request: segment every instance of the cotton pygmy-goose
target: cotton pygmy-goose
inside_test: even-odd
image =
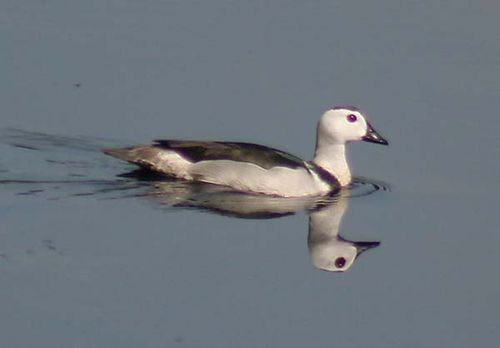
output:
[[[331,108],[323,114],[318,124],[315,154],[312,161],[305,161],[295,156],[282,151],[261,145],[239,142],[219,142],[180,140],[157,140],[152,144],[121,148],[102,149],[104,153],[137,165],[145,169],[183,180],[203,182],[228,186],[240,191],[290,197],[322,195],[348,185],[352,178],[346,155],[346,142],[362,140],[379,144],[388,145],[388,141],[375,131],[362,113],[357,108],[344,106]]]

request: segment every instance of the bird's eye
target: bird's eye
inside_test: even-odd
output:
[[[335,266],[338,268],[342,268],[344,267],[346,263],[346,259],[344,257],[340,257],[335,260]]]
[[[352,123],[356,122],[357,120],[357,116],[353,114],[349,114],[348,116],[347,114],[347,121],[351,122]]]

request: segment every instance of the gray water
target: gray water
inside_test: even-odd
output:
[[[114,1],[3,1],[0,7],[1,72],[0,211],[0,347],[473,347],[496,346],[500,340],[499,221],[500,120],[497,106],[500,95],[500,3],[491,1],[334,2]],[[285,216],[268,219],[245,219],[216,214],[209,207],[162,200],[155,182],[118,176],[134,168],[99,153],[99,147],[147,142],[158,137],[249,141],[276,147],[308,159],[313,153],[316,120],[324,110],[336,104],[358,105],[392,145],[352,144],[349,155],[355,175],[370,178],[353,189],[353,197],[334,199],[324,206],[341,219],[340,234],[347,241],[373,241],[381,244],[363,253],[345,273],[321,270],[314,264],[307,207],[291,207]],[[179,196],[196,203],[190,192]]]

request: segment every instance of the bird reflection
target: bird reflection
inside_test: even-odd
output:
[[[379,246],[380,242],[376,241],[354,241],[344,238],[339,235],[339,230],[342,218],[348,207],[348,199],[341,193],[337,200],[318,209],[309,210],[309,223],[308,246],[312,261],[315,267],[326,271],[337,272],[343,272],[349,270],[359,255],[366,250]]]
[[[313,265],[319,269],[332,272],[344,272],[350,269],[361,253],[379,245],[379,241],[353,241],[341,236],[339,232],[342,219],[348,208],[348,203],[350,195],[349,189],[343,189],[325,197],[301,198],[288,198],[235,192],[222,186],[198,183],[197,184],[175,181],[156,180],[155,176],[139,170],[121,176],[129,178],[133,177],[145,180],[153,180],[152,184],[144,195],[167,207],[173,208],[194,209],[207,211],[225,216],[250,219],[265,219],[282,217],[304,211],[309,214],[309,229],[307,242],[310,255]]]

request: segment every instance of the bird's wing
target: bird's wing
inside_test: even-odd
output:
[[[178,140],[156,140],[153,146],[174,151],[191,162],[195,162],[215,160],[227,160],[251,163],[255,164],[265,169],[269,169],[279,166],[293,168],[304,167],[305,163],[299,158],[288,153],[268,147],[251,143],[235,142],[218,142],[200,141]]]

